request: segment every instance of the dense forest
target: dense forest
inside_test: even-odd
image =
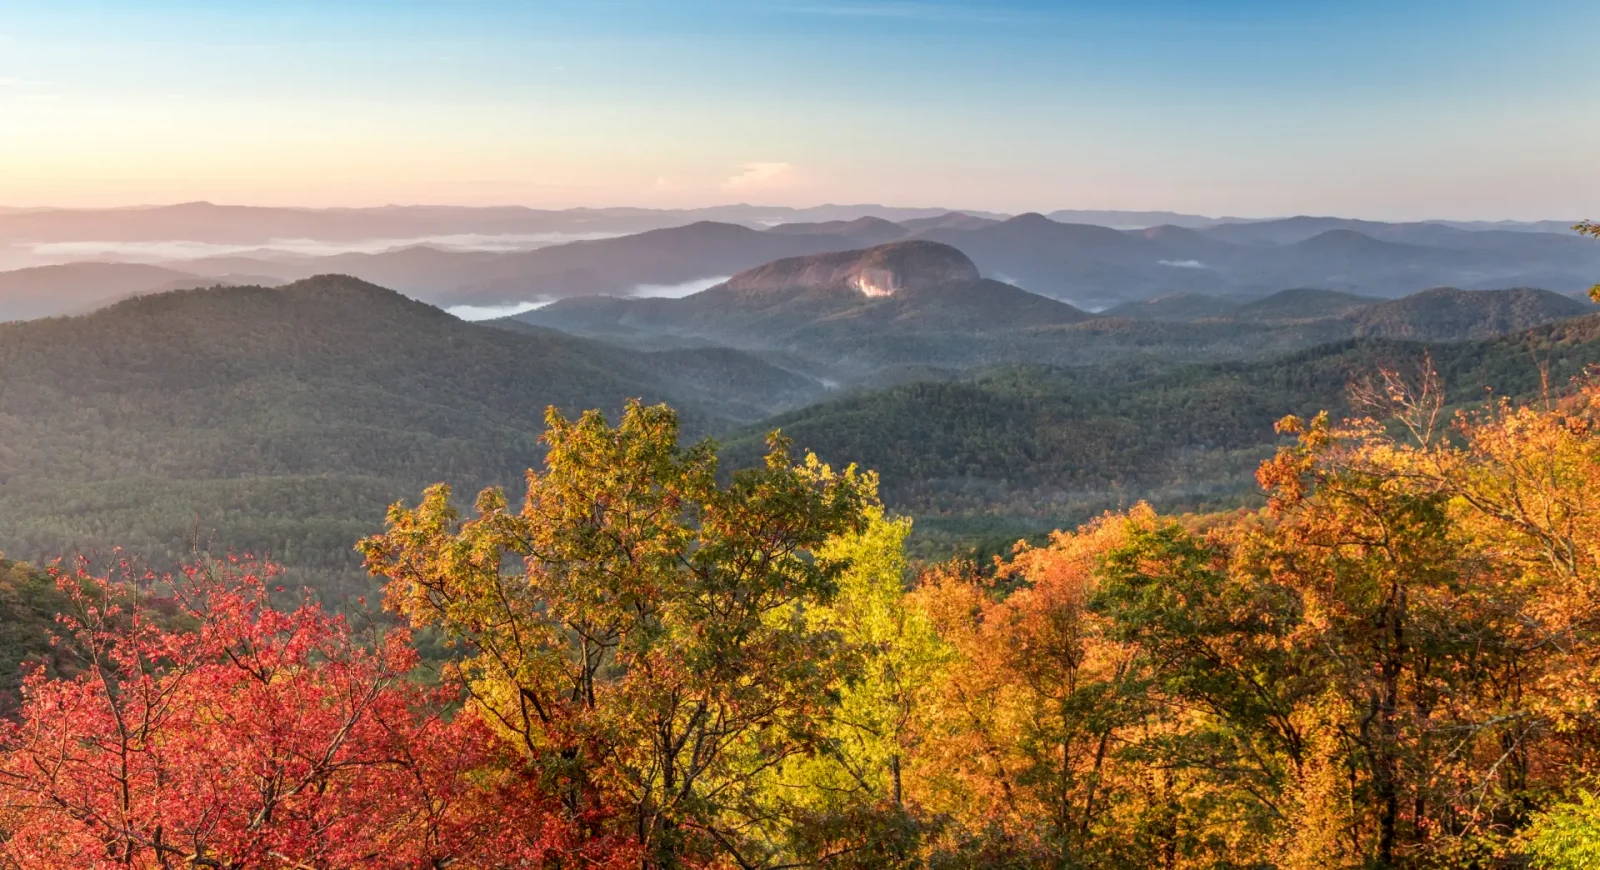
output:
[[[279,288],[245,287],[185,291],[130,299],[87,316],[0,325],[0,547],[15,557],[44,558],[122,547],[167,568],[201,548],[271,553],[337,595],[370,592],[349,544],[381,522],[386,504],[441,478],[471,487],[515,483],[540,454],[538,422],[545,408],[620,410],[625,397],[672,402],[696,435],[754,421],[809,395],[804,380],[743,353],[714,348],[638,353],[534,327],[521,334],[466,324],[432,307],[353,279],[330,276]]]
[[[1278,445],[1270,425],[1283,413],[1347,412],[1345,386],[1384,367],[1416,371],[1431,357],[1457,401],[1477,401],[1485,388],[1516,398],[1539,392],[1541,363],[1558,384],[1600,357],[1594,318],[1574,317],[1482,340],[1425,343],[1358,337],[1271,357],[1254,347],[1241,358],[1217,361],[1207,336],[1262,322],[1298,335],[1288,346],[1322,336],[1329,316],[1344,317],[1351,306],[1400,330],[1441,317],[1464,299],[1477,307],[1450,335],[1572,314],[1577,302],[1550,294],[1430,292],[1382,304],[1327,292],[1287,291],[1247,305],[1228,322],[1168,324],[1099,317],[1106,340],[1130,341],[1136,358],[1078,366],[1028,364],[1030,342],[1070,344],[1081,339],[1052,332],[986,333],[982,340],[1022,348],[1004,365],[968,370],[941,367],[951,323],[903,347],[921,363],[880,368],[860,381],[826,385],[792,355],[714,347],[626,348],[525,324],[477,325],[355,279],[327,276],[275,288],[239,287],[184,291],[127,300],[87,316],[0,325],[0,547],[13,557],[43,561],[81,551],[104,559],[118,546],[166,570],[199,551],[267,553],[337,602],[373,591],[348,543],[381,523],[385,505],[442,479],[467,489],[515,483],[541,457],[538,420],[545,406],[617,412],[628,397],[672,404],[692,435],[715,434],[724,442],[726,468],[759,462],[765,432],[782,427],[801,447],[839,465],[856,461],[881,473],[886,504],[920,518],[911,546],[921,557],[994,550],[1144,499],[1169,511],[1214,510],[1258,502],[1252,469]],[[1155,327],[1172,347],[1145,355],[1134,336]],[[860,339],[858,325],[830,321],[843,341]],[[927,293],[900,306],[929,305]],[[1095,356],[1093,343],[1072,352]]]
[[[912,523],[883,509],[874,474],[795,457],[779,437],[755,466],[723,475],[710,442],[687,443],[668,407],[631,404],[614,427],[599,413],[548,416],[547,451],[520,504],[490,488],[463,514],[443,484],[391,509],[386,529],[359,545],[368,568],[386,583],[387,621],[332,617],[311,602],[281,606],[285,576],[241,557],[171,575],[55,569],[52,593],[37,572],[7,564],[7,605],[54,594],[64,614],[48,668],[30,671],[0,757],[0,854],[15,867],[758,867],[1275,868],[1588,867],[1600,852],[1600,807],[1590,790],[1600,761],[1600,436],[1600,385],[1585,381],[1560,399],[1493,403],[1451,415],[1437,379],[1374,381],[1370,417],[1285,417],[1276,427],[1288,440],[1257,471],[1270,500],[1263,508],[1173,518],[1139,504],[985,563],[909,564],[903,548]],[[442,665],[423,665],[408,632],[443,642]]]

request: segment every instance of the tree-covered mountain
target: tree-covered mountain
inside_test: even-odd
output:
[[[1239,307],[1235,314],[1239,320],[1261,323],[1276,323],[1306,321],[1334,318],[1348,315],[1381,302],[1380,298],[1321,288],[1290,288],[1249,302]]]
[[[1471,339],[1527,329],[1546,323],[1594,312],[1594,305],[1576,298],[1533,288],[1478,291],[1439,287],[1391,300],[1315,288],[1290,289],[1242,303],[1235,297],[1217,297],[1194,293],[1180,293],[1121,305],[1102,313],[1106,316],[1173,322],[1217,320],[1276,325],[1305,324],[1321,321],[1344,321],[1352,336],[1372,336],[1440,341]]]
[[[950,214],[894,222],[879,215],[785,224],[762,229],[742,224],[703,221],[616,238],[554,245],[534,251],[495,253],[406,248],[379,253],[299,258],[236,256],[177,263],[177,268],[210,274],[226,272],[273,275],[289,280],[321,272],[345,272],[442,304],[503,303],[596,294],[626,295],[639,285],[668,285],[728,275],[776,258],[855,249],[896,241],[923,240],[946,243],[966,253],[987,277],[1086,308],[1103,307],[1180,292],[1261,296],[1289,287],[1315,286],[1389,298],[1443,285],[1476,289],[1536,285],[1564,293],[1583,289],[1600,268],[1600,252],[1572,233],[1471,230],[1436,224],[1390,224],[1332,219],[1299,219],[1219,225],[1202,230],[1166,225],[1124,231],[1090,223],[1066,223],[1033,213],[1006,219]]]
[[[802,361],[821,376],[853,383],[879,379],[882,372],[920,366],[960,369],[1006,364],[1093,365],[1204,361],[1261,357],[1362,335],[1444,341],[1487,337],[1589,312],[1592,306],[1550,292],[1524,289],[1497,291],[1436,290],[1395,301],[1325,289],[1290,289],[1246,302],[1195,293],[1172,294],[1144,303],[1127,303],[1098,316],[1000,282],[981,278],[976,264],[953,246],[915,240],[853,251],[786,259],[744,272],[721,285],[683,298],[584,297],[561,300],[513,319],[627,345],[653,347],[665,342],[707,342],[754,351],[776,351]]]
[[[914,363],[964,367],[1005,358],[1017,335],[1037,329],[1081,323],[1090,316],[1066,304],[981,277],[977,267],[960,251],[942,244],[914,240],[861,250],[784,259],[743,272],[718,286],[680,299],[629,299],[610,297],[565,299],[515,318],[520,321],[623,342],[655,335],[707,341],[739,348],[782,351],[810,360],[820,371],[857,378],[887,365]],[[1036,343],[1047,338],[1022,338]]]
[[[0,325],[0,549],[27,559],[117,545],[170,561],[196,540],[273,554],[323,577],[349,576],[348,543],[373,528],[387,503],[443,478],[465,487],[514,482],[542,453],[536,437],[544,407],[618,409],[628,397],[678,406],[691,434],[734,434],[730,457],[743,462],[760,434],[777,425],[829,458],[880,468],[893,503],[928,515],[1058,517],[1147,495],[1177,505],[1237,498],[1279,415],[1339,406],[1349,379],[1381,362],[1413,363],[1423,345],[1353,338],[1363,324],[1375,334],[1459,337],[1570,313],[1575,302],[1539,293],[1434,293],[1414,302],[1365,303],[1352,314],[1297,319],[1285,298],[1262,323],[1223,317],[1180,322],[1090,316],[1068,305],[988,279],[961,252],[935,242],[903,242],[861,251],[775,261],[686,299],[579,299],[551,306],[569,329],[580,315],[617,333],[634,330],[635,350],[519,321],[479,326],[351,277],[323,276],[280,287],[211,288],[138,296],[88,315]],[[1451,384],[1473,393],[1483,384],[1520,393],[1536,382],[1534,356],[1552,356],[1558,378],[1593,356],[1593,318],[1579,318],[1492,340],[1431,346]],[[859,379],[836,389],[826,380],[839,374]]]
[[[1226,318],[1234,314],[1241,304],[1240,299],[1193,292],[1178,291],[1147,299],[1125,302],[1099,312],[1102,316],[1142,320],[1171,321],[1183,322],[1215,318]]]
[[[1528,329],[1541,324],[1592,313],[1595,305],[1541,289],[1519,288],[1497,291],[1467,291],[1454,288],[1436,288],[1356,311],[1353,316],[1359,335],[1438,341],[1478,338]]]
[[[1486,393],[1528,397],[1543,386],[1542,359],[1556,389],[1600,359],[1600,316],[1588,316],[1482,341],[1430,343],[1354,338],[1269,360],[1181,366],[1070,368],[1011,367],[851,394],[767,420],[730,440],[730,455],[749,462],[765,429],[780,428],[798,444],[833,462],[855,462],[881,471],[885,493],[893,503],[924,514],[1031,515],[1072,519],[1142,499],[1184,508],[1236,501],[1253,491],[1251,473],[1277,442],[1272,423],[1286,414],[1350,413],[1349,387],[1386,369],[1417,378],[1430,362],[1455,402],[1480,401]]]
[[[537,440],[545,407],[618,409],[630,397],[682,407],[691,430],[705,434],[817,398],[821,385],[736,350],[640,353],[532,327],[518,332],[468,324],[422,303],[348,277],[324,276],[277,288],[244,287],[174,292],[125,300],[91,315],[0,325],[0,549],[28,558],[116,544],[171,558],[195,529],[232,547],[271,550],[296,564],[348,567],[350,544],[381,518],[385,504],[437,479],[513,484],[542,453]]]

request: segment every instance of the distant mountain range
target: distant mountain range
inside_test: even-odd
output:
[[[858,251],[788,258],[737,275],[720,285],[682,299],[571,298],[516,316],[515,320],[627,345],[650,347],[705,343],[787,355],[825,378],[852,381],[879,378],[886,368],[935,366],[958,370],[977,366],[1022,363],[1089,365],[1150,360],[1188,361],[1258,356],[1356,336],[1459,340],[1484,337],[1589,313],[1592,304],[1543,290],[1468,291],[1445,287],[1391,301],[1328,290],[1289,290],[1251,301],[1187,294],[1120,306],[1099,316],[982,275],[975,262],[951,245],[919,240],[890,243]]]
[[[250,284],[269,285],[281,283],[277,278],[259,275],[243,276],[227,274],[204,276],[163,267],[139,264],[86,262],[0,272],[0,321],[85,313],[128,296],[205,286]]]
[[[688,209],[612,208],[537,209],[521,207],[391,206],[360,208],[304,208],[242,206],[194,202],[180,204],[97,209],[0,208],[0,241],[53,242],[90,241],[187,241],[238,244],[262,244],[284,239],[359,240],[474,233],[604,232],[629,233],[706,221],[737,223],[755,227],[807,222],[846,222],[868,216],[898,222],[934,219],[953,211],[949,208],[907,208],[873,204],[829,205],[802,208],[737,204]],[[1273,218],[1214,217],[1165,211],[1066,210],[1050,212],[1053,220],[1133,230],[1163,225],[1196,228],[1277,220]],[[1575,221],[1431,221],[1427,224],[1476,230],[1563,232]],[[984,219],[1006,219],[1011,214],[965,209],[960,212]],[[1314,221],[1339,221],[1335,218],[1296,218]]]
[[[726,223],[703,222],[599,241],[584,241],[513,253],[454,252],[423,248],[339,257],[267,260],[239,257],[174,264],[174,268],[205,274],[268,274],[286,280],[329,271],[351,273],[442,304],[519,302],[538,298],[604,294],[627,295],[640,285],[665,285],[724,276],[775,258],[862,248],[900,239],[947,243],[968,255],[985,276],[1090,309],[1182,291],[1261,296],[1289,287],[1308,286],[1380,296],[1397,296],[1434,286],[1486,289],[1509,286],[1539,286],[1559,292],[1575,292],[1589,286],[1600,271],[1600,248],[1574,234],[1462,230],[1439,225],[1384,225],[1304,219],[1221,225],[1202,230],[1168,226],[1132,231],[1058,222],[1037,214],[996,221],[964,215],[947,215],[903,225],[877,218],[780,225],[763,231]]]
[[[413,238],[455,234],[593,233],[604,232],[623,234],[708,221],[764,226],[791,222],[849,220],[867,216],[896,220],[934,217],[951,211],[947,208],[903,208],[874,205],[828,205],[806,208],[772,207],[738,204],[695,209],[587,208],[556,210],[515,207],[388,206],[367,208],[289,208],[219,205],[204,201],[170,205],[104,209],[0,209],[0,241],[53,242],[90,241],[186,241],[249,245],[288,239],[348,240]],[[969,212],[990,217],[1006,216],[984,212]]]
[[[680,213],[622,209],[545,212],[523,209],[441,209],[420,207],[338,210],[250,209],[196,204],[155,209],[96,212],[43,211],[0,215],[0,239],[83,237],[101,231],[157,240],[185,232],[213,239],[254,239],[298,229],[337,238],[389,233],[398,238],[467,227],[476,231],[641,229],[627,234],[510,251],[460,250],[421,243],[378,252],[313,255],[258,251],[161,262],[179,281],[298,280],[318,274],[349,274],[439,305],[517,305],[578,296],[687,292],[777,258],[860,249],[895,241],[931,241],[951,245],[969,256],[984,276],[1089,310],[1182,293],[1255,298],[1293,287],[1312,287],[1370,296],[1395,297],[1438,285],[1477,289],[1532,285],[1567,294],[1584,290],[1600,272],[1600,248],[1572,233],[1428,223],[1395,224],[1331,218],[1212,222],[1197,229],[1169,224],[1128,231],[1089,223],[1067,223],[1034,213],[1012,217],[854,206],[770,212],[742,205]],[[100,270],[110,289],[92,292],[67,272],[0,277],[0,319],[75,312],[94,297],[112,299],[147,280],[132,272],[119,278]],[[1114,213],[1057,213],[1061,216],[1112,221]],[[680,223],[691,215],[713,214],[725,220]],[[1193,218],[1163,213],[1129,213],[1142,218]]]
[[[670,402],[682,411],[687,435],[722,434],[729,465],[753,461],[762,434],[776,426],[825,458],[880,469],[891,503],[948,525],[963,517],[1034,517],[1052,525],[1145,496],[1178,506],[1228,504],[1249,496],[1252,466],[1275,442],[1270,423],[1284,413],[1344,408],[1345,385],[1380,364],[1415,366],[1426,351],[1459,397],[1537,389],[1540,377],[1528,348],[1538,347],[1557,382],[1600,359],[1600,320],[1582,302],[1546,292],[1437,290],[1382,302],[1325,291],[1288,291],[1182,321],[1097,316],[983,276],[971,258],[946,244],[919,240],[773,261],[685,299],[573,299],[534,313],[549,321],[586,319],[632,335],[602,342],[519,320],[476,325],[357,279],[330,275],[277,287],[223,287],[141,294],[87,315],[0,325],[0,549],[29,559],[119,544],[156,561],[175,561],[198,542],[269,552],[325,586],[362,590],[349,544],[379,526],[384,506],[438,480],[451,481],[466,498],[478,485],[517,485],[522,470],[538,462],[544,406],[615,411],[628,398]],[[1395,338],[1455,339],[1427,345]],[[711,340],[742,337],[745,347]]]

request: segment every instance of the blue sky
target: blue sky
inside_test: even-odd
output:
[[[1591,74],[1600,3],[1553,0],[1501,2],[1414,0],[1096,0],[922,0],[619,0],[308,2],[0,0],[0,205],[121,204],[186,200],[347,205],[399,202],[691,205],[743,200],[787,205],[860,200],[1017,211],[1062,208],[1162,208],[1218,214],[1334,213],[1376,217],[1583,217],[1600,204],[1600,82]]]

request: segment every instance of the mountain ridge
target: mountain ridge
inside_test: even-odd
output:
[[[702,220],[606,238],[577,240],[519,251],[448,250],[425,244],[400,245],[383,252],[316,256],[245,253],[168,262],[165,267],[205,276],[256,275],[287,282],[328,272],[349,273],[439,305],[511,305],[581,295],[628,295],[641,287],[678,286],[722,278],[781,258],[864,248],[894,241],[923,240],[951,245],[969,256],[985,277],[1091,310],[1180,292],[1258,297],[1287,287],[1311,286],[1392,298],[1435,286],[1456,286],[1472,290],[1532,285],[1563,293],[1583,292],[1600,272],[1600,249],[1573,234],[1456,228],[1440,224],[1396,224],[1315,218],[1252,222],[1197,229],[1166,225],[1134,230],[1061,222],[1033,212],[1000,220],[943,212],[900,225],[877,215],[808,223],[757,224]],[[42,313],[67,313],[74,306]]]

